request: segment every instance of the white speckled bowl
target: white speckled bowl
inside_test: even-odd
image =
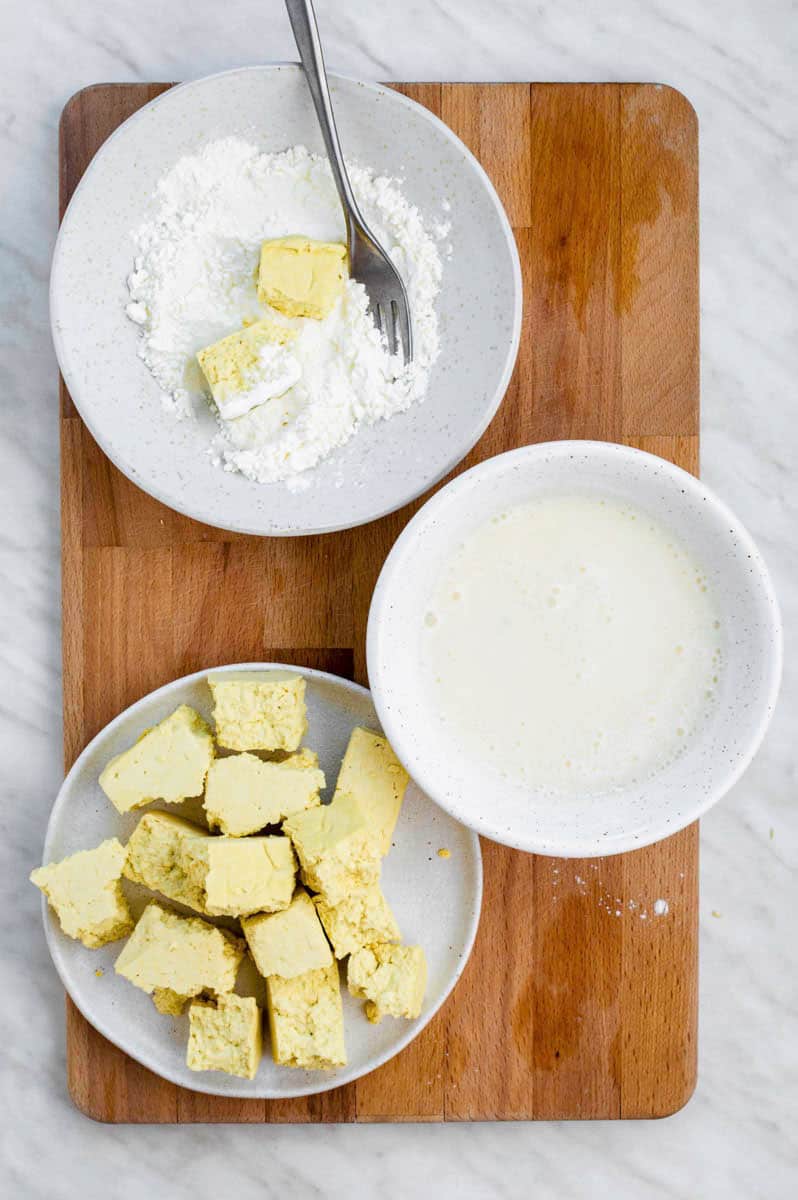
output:
[[[487,837],[532,852],[567,857],[608,855],[648,845],[685,827],[706,812],[739,778],[761,743],[775,705],[781,676],[782,638],[779,611],[767,569],[749,534],[721,501],[697,479],[660,458],[616,444],[585,441],[566,441],[529,446],[492,458],[458,477],[429,500],[398,538],[382,570],[370,608],[367,651],[369,678],[380,721],[397,753],[420,786],[454,816]],[[473,527],[505,507],[549,493],[597,492],[637,506],[671,529],[702,566],[720,609],[725,664],[714,714],[681,756],[645,783],[604,797],[559,798],[556,803],[510,782],[500,787],[476,755],[460,761],[441,756],[425,712],[426,698],[419,692],[418,640],[440,564]]]
[[[384,87],[333,76],[331,88],[345,155],[385,173],[402,176],[404,192],[430,219],[451,219],[451,255],[446,261],[438,304],[442,348],[424,404],[364,430],[308,475],[310,487],[292,492],[283,484],[259,485],[212,465],[206,451],[217,426],[209,410],[196,419],[177,422],[160,408],[159,387],[137,355],[139,329],[125,316],[126,282],[135,255],[130,233],[144,220],[156,182],[180,157],[221,136],[239,135],[272,152],[300,143],[322,153],[323,147],[304,78],[298,66],[286,64],[239,69],[173,88],[135,114],[108,139],[90,164],[65,214],[56,247],[51,275],[51,321],[56,352],[68,389],[90,431],[113,462],[139,486],[174,509],[211,525],[261,535],[297,535],[356,526],[396,509],[430,487],[462,459],[483,432],[502,399],[516,360],[523,295],[517,250],[504,210],[486,174],[460,140],[428,110]]]
[[[482,893],[482,864],[478,838],[433,804],[411,783],[407,790],[391,850],[383,864],[382,882],[406,941],[424,945],[429,968],[428,988],[421,1016],[415,1021],[387,1019],[375,1027],[364,1018],[361,1005],[342,986],[348,1066],[331,1072],[297,1070],[275,1065],[267,1045],[256,1079],[250,1081],[215,1072],[192,1072],[185,1064],[189,1017],[169,1018],[157,1013],[149,996],[114,973],[113,965],[123,946],[121,940],[94,951],[65,936],[43,897],[42,909],[49,950],[65,987],[84,1016],[107,1038],[150,1069],[185,1088],[212,1094],[254,1098],[283,1098],[313,1094],[349,1083],[388,1060],[418,1035],[448,996],[467,962],[478,927]],[[114,836],[125,842],[141,817],[141,811],[119,816],[100,789],[97,777],[107,761],[182,703],[191,704],[210,721],[212,705],[204,671],[163,686],[122,712],[91,741],[72,767],[53,806],[44,846],[43,863],[55,861]],[[379,728],[369,692],[356,684],[324,672],[301,669],[306,680],[309,727],[305,743],[317,750],[331,792],[351,730],[356,724]],[[237,989],[264,1002],[263,982],[247,964],[241,970]],[[213,675],[244,670],[270,671],[297,670],[277,664],[241,664],[213,669]],[[125,887],[137,916],[151,893],[127,882]],[[195,801],[175,806],[154,806],[195,819],[202,819]],[[445,846],[451,856],[442,860],[435,851]]]

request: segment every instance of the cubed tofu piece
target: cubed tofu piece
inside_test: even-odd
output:
[[[220,829],[224,835],[241,837],[256,833],[268,825],[280,823],[285,817],[320,804],[319,792],[325,785],[325,776],[309,756],[299,753],[279,762],[267,762],[247,752],[216,759],[208,773],[204,805],[209,824]]]
[[[298,332],[290,326],[265,319],[250,324],[199,352],[197,358],[221,417],[230,420],[243,416],[254,408],[286,393],[301,377],[301,365],[290,348]]]
[[[331,905],[324,896],[315,896],[315,904],[324,929],[332,945],[337,958],[343,958],[363,947],[382,942],[397,942],[402,939],[398,925],[379,884],[374,884],[367,888],[352,892],[335,905]]]
[[[211,837],[202,827],[177,816],[157,811],[143,814],[127,845],[127,858],[124,874],[129,879],[199,912],[205,912],[203,890],[187,873],[183,863],[183,848],[186,840]]]
[[[319,769],[319,764],[318,753],[307,747],[301,747],[298,751],[277,757],[270,761],[277,761],[282,765],[288,768],[302,770],[312,768]]]
[[[289,907],[295,887],[296,863],[290,839],[284,836],[272,836],[245,838],[213,837],[187,839],[183,844],[183,865],[187,875],[200,890],[204,909],[209,915],[238,917],[260,912],[275,912]]]
[[[182,1014],[190,998],[173,991],[169,988],[155,988],[152,994],[153,1003],[158,1011],[164,1015],[177,1016]]]
[[[170,910],[153,901],[145,909],[115,964],[116,972],[152,996],[156,989],[165,989],[184,997],[195,997],[206,991],[219,994],[233,991],[239,967],[245,953],[245,945],[241,939],[196,917],[186,917]]]
[[[100,776],[100,786],[119,812],[124,813],[157,800],[174,803],[202,795],[208,770],[214,756],[213,739],[207,726],[198,713],[186,705],[181,705],[169,717],[144,733],[134,745],[110,761]]]
[[[427,982],[427,966],[423,949],[419,946],[403,946],[385,943],[378,943],[352,953],[348,963],[348,987],[351,994],[366,1001],[364,1008],[370,1022],[377,1023],[386,1015],[415,1019],[420,1015]]]
[[[257,969],[265,977],[273,975],[289,978],[331,965],[333,956],[311,899],[303,889],[297,889],[289,907],[283,911],[270,914],[262,914],[242,919],[242,928]]]
[[[382,854],[387,854],[391,846],[391,840],[398,818],[409,777],[384,737],[368,729],[357,727],[352,732],[338,777],[335,795],[346,792],[357,800],[367,820],[377,834]]]
[[[214,698],[214,718],[219,745],[232,750],[295,751],[307,729],[305,698],[305,680],[299,675],[274,673],[269,675],[211,676],[208,681]]]
[[[307,1069],[332,1069],[346,1064],[343,1013],[337,964],[330,965],[289,979],[274,975],[267,978],[267,999],[272,1051],[275,1062],[285,1066]]]
[[[115,838],[110,838],[93,849],[79,852],[60,861],[33,870],[29,878],[43,892],[56,915],[65,934],[93,949],[126,936],[132,930],[134,922],[120,884],[126,856],[125,847]]]
[[[261,302],[292,318],[307,317],[320,320],[327,316],[343,291],[348,272],[346,246],[340,243],[324,243],[300,236],[289,236],[262,242],[258,281],[258,296]]]
[[[248,1079],[255,1078],[262,1055],[262,1014],[254,998],[229,993],[217,997],[215,1001],[193,1000],[189,1010],[190,1031],[187,1052],[187,1067],[194,1071],[215,1070]]]
[[[349,795],[339,794],[333,802],[292,816],[283,822],[283,830],[291,839],[300,861],[302,881],[312,890],[323,893],[330,904],[337,904],[351,892],[374,884],[379,878],[381,858],[379,845],[357,802]]]

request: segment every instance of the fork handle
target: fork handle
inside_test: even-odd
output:
[[[315,108],[333,176],[345,214],[351,246],[355,226],[362,221],[345,165],[336,127],[317,23],[312,0],[285,0],[287,10],[307,82]]]

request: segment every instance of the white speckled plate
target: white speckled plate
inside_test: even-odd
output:
[[[49,950],[64,985],[83,1015],[106,1037],[151,1070],[183,1087],[212,1094],[256,1098],[296,1097],[321,1092],[355,1080],[390,1059],[419,1034],[451,992],[467,961],[478,927],[482,890],[482,866],[478,837],[437,807],[412,782],[408,788],[390,852],[383,864],[382,882],[406,942],[424,946],[429,966],[429,984],[421,1016],[414,1022],[386,1018],[377,1026],[371,1025],[341,979],[349,1066],[333,1072],[305,1072],[274,1065],[267,1041],[257,1077],[251,1082],[215,1072],[192,1073],[185,1064],[189,1017],[170,1018],[157,1013],[149,996],[114,974],[113,964],[125,943],[118,941],[98,950],[89,950],[65,935],[43,898],[43,915]],[[54,861],[115,835],[125,842],[143,811],[120,817],[99,787],[98,777],[105,763],[181,703],[190,704],[210,720],[211,702],[205,671],[178,680],[144,697],[112,721],[84,750],[65,780],[53,807],[45,842],[43,862]],[[306,679],[309,728],[305,743],[318,751],[330,795],[351,730],[356,724],[380,729],[368,690],[322,671],[301,670]],[[245,966],[239,974],[238,990],[254,994],[264,1003],[262,980]],[[237,670],[294,670],[273,663],[214,668],[214,673]],[[124,882],[137,913],[152,893]],[[155,806],[196,818],[200,810],[189,803],[173,806]],[[437,856],[439,847],[451,851],[448,859]]]
[[[462,474],[428,501],[403,531],[389,554],[375,589],[369,616],[367,650],[369,677],[378,714],[397,753],[421,786],[451,814],[489,838],[531,852],[567,857],[607,855],[632,850],[669,836],[699,818],[741,775],[761,743],[775,706],[781,676],[782,638],[779,610],[767,569],[749,534],[720,500],[697,479],[661,458],[621,445],[587,441],[562,441],[525,447],[495,457]],[[512,780],[498,781],[478,755],[442,754],[437,722],[429,721],[426,697],[419,690],[420,631],[440,564],[471,529],[506,507],[547,494],[597,493],[634,505],[669,527],[702,567],[719,610],[724,668],[712,714],[678,758],[647,780],[600,795],[552,797]]]
[[[522,300],[521,273],[516,245],[502,205],[482,168],[455,135],[425,108],[384,87],[333,76],[332,93],[345,155],[382,172],[402,176],[404,193],[431,219],[441,219],[444,199],[450,204],[451,242],[438,303],[442,347],[424,403],[364,430],[308,475],[308,489],[292,492],[283,484],[259,485],[213,465],[206,451],[217,426],[209,410],[179,423],[161,409],[159,387],[137,355],[139,329],[125,316],[126,282],[135,255],[130,233],[143,221],[156,181],[182,156],[221,136],[238,135],[271,152],[300,143],[324,152],[301,69],[287,64],[239,69],[174,88],[133,115],[106,142],[90,164],[65,214],[55,251],[51,280],[51,321],[56,352],[68,389],[91,433],[114,463],[136,484],[172,508],[213,526],[262,535],[297,535],[356,526],[395,510],[434,484],[467,454],[494,415],[509,381],[518,349]]]

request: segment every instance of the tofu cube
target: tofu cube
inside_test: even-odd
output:
[[[285,394],[301,377],[301,364],[291,351],[291,344],[298,332],[290,326],[266,319],[248,325],[199,352],[197,358],[221,417],[226,420],[232,420],[242,416],[256,407]]]
[[[301,865],[301,876],[307,887],[323,894],[330,904],[337,904],[351,892],[375,884],[379,878],[381,859],[379,846],[357,802],[350,795],[340,794],[330,803],[292,816],[283,822],[283,831],[291,838]]]
[[[60,861],[33,870],[29,878],[43,892],[56,915],[65,934],[93,949],[126,936],[132,930],[134,922],[120,884],[126,856],[125,847],[115,838],[110,838],[93,849],[79,852]]]
[[[267,1002],[272,1051],[275,1062],[285,1066],[307,1069],[332,1069],[346,1064],[343,1013],[337,964],[333,964],[289,979],[274,975],[267,978]]]
[[[383,942],[356,951],[350,958],[348,965],[348,987],[351,994],[366,1001],[364,1008],[367,1018],[377,1024],[385,1015],[415,1019],[420,1015],[427,982],[427,966],[423,949],[419,946],[400,946]]]
[[[202,794],[207,773],[214,756],[213,739],[207,726],[197,712],[182,704],[168,718],[144,733],[134,745],[110,761],[100,776],[100,786],[121,814],[158,800],[173,804]]]
[[[189,1010],[190,1031],[187,1052],[187,1067],[194,1071],[215,1070],[248,1079],[255,1078],[262,1055],[262,1013],[254,998],[229,993],[217,997],[215,1001],[193,1001]]]
[[[332,945],[337,958],[343,958],[363,947],[382,942],[397,942],[402,939],[398,925],[379,884],[374,884],[370,887],[352,892],[334,906],[323,896],[315,896],[315,905],[325,931]]]
[[[304,679],[299,675],[274,673],[260,676],[211,676],[208,681],[214,698],[214,718],[219,745],[232,750],[296,751],[307,728]]]
[[[347,247],[340,243],[324,243],[297,235],[264,241],[262,245],[258,281],[258,296],[261,302],[291,317],[308,317],[320,320],[327,316],[343,291],[347,274]]]
[[[338,777],[335,795],[346,792],[357,800],[367,820],[376,833],[382,854],[387,854],[391,846],[391,840],[398,818],[409,777],[384,737],[370,730],[358,727],[352,732]]]
[[[241,837],[256,833],[268,825],[280,823],[285,817],[320,804],[319,792],[325,785],[325,778],[311,757],[300,753],[279,762],[267,762],[247,752],[216,759],[209,770],[206,787],[204,806],[209,824],[220,829],[224,835]]]
[[[186,841],[211,837],[202,827],[174,815],[157,811],[142,815],[127,845],[127,858],[124,874],[129,879],[199,912],[205,912],[203,889],[187,873],[183,863],[183,851]]]
[[[155,988],[152,994],[153,1003],[158,1011],[164,1015],[177,1016],[182,1014],[190,998],[173,991],[169,988]]]
[[[200,889],[204,909],[209,915],[238,917],[259,912],[273,912],[288,908],[295,888],[296,862],[289,838],[282,836],[255,837],[246,839],[211,836],[186,840],[183,844],[183,865],[188,877]]]
[[[288,908],[280,912],[258,915],[242,919],[242,928],[257,969],[265,977],[273,975],[290,978],[330,965],[333,961],[333,956],[311,899],[304,890],[298,888]]]
[[[233,991],[238,970],[245,953],[243,940],[196,917],[186,917],[170,910],[153,901],[145,909],[115,964],[116,972],[149,994],[163,988],[184,997],[192,997],[208,991],[219,994]]]
[[[297,752],[288,754],[285,753],[269,761],[275,761],[289,769],[302,769],[319,768],[318,753],[307,747],[301,747]]]

